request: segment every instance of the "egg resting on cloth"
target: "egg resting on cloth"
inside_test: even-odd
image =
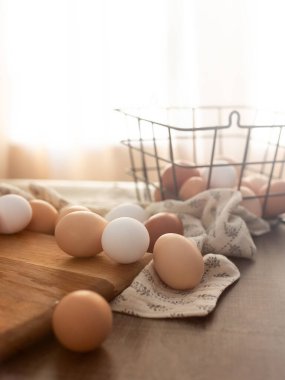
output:
[[[204,256],[205,271],[201,281],[193,290],[175,290],[164,284],[156,273],[153,266],[153,262],[150,262],[135,279],[132,284],[111,302],[112,310],[123,313],[148,318],[166,318],[189,317],[199,317],[206,316],[215,309],[219,297],[227,287],[239,279],[240,273],[238,269],[232,262],[222,255],[208,254]]]
[[[271,229],[268,223],[249,212],[239,205],[242,199],[241,193],[230,189],[216,189],[206,191],[184,202],[171,200],[151,204],[147,209],[150,215],[160,212],[169,212],[176,213],[182,220],[184,227],[184,235],[194,240],[204,256],[205,271],[200,283],[193,290],[176,290],[172,289],[162,282],[154,269],[152,260],[134,280],[131,285],[112,301],[111,306],[114,311],[147,318],[169,318],[206,316],[215,309],[219,297],[225,289],[240,278],[240,273],[237,267],[226,256],[242,257],[251,259],[256,252],[256,248],[251,235],[259,235],[267,232]]]

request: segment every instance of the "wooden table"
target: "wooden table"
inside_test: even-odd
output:
[[[206,318],[155,320],[139,318],[118,314],[114,314],[114,325],[112,333],[101,348],[89,354],[78,354],[70,352],[61,347],[52,335],[1,364],[0,371],[0,379],[24,379],[35,380],[58,379],[139,380],[143,379],[172,380],[234,379],[267,380],[285,380],[285,226],[281,224],[274,227],[271,232],[255,239],[258,250],[254,261],[239,259],[233,260],[241,272],[241,278],[222,295],[214,312]]]

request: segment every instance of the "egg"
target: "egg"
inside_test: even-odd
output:
[[[74,211],[62,217],[56,225],[55,232],[55,239],[58,245],[63,251],[72,256],[79,257],[90,257],[95,255],[102,251],[101,239],[103,231],[108,222],[105,219],[99,215],[90,211]]]
[[[243,186],[245,186],[250,189],[256,194],[258,194],[261,188],[262,187],[268,183],[268,177],[264,176],[266,175],[257,174],[253,174],[245,177],[242,179],[241,184]]]
[[[172,193],[174,192],[171,192],[164,188],[163,191],[163,193],[159,188],[155,188],[153,194],[153,198],[155,202],[158,202],[169,199],[173,199],[176,198],[175,194]]]
[[[61,218],[70,213],[76,211],[90,211],[87,207],[80,205],[68,205],[64,207],[59,211],[58,216],[56,222],[57,223]]]
[[[30,200],[30,204],[32,208],[32,218],[29,224],[27,225],[26,229],[31,231],[48,234],[53,234],[54,232],[56,221],[58,216],[58,212],[54,206],[47,202],[39,199]]]
[[[266,218],[274,218],[281,214],[285,212],[285,181],[279,180],[272,182],[269,189],[269,195],[265,206],[263,206],[265,201],[265,197],[260,198],[261,200],[262,207],[265,207],[263,216]],[[261,195],[266,195],[268,186],[268,184],[264,184],[257,194]],[[281,195],[277,195],[273,195],[278,193]]]
[[[218,159],[216,160],[220,161],[224,161],[230,164],[234,164],[232,165],[235,169],[237,174],[238,179],[241,173],[241,170],[242,166],[237,164],[237,161],[236,161],[230,157],[224,156],[220,156],[216,158]]]
[[[236,186],[237,182],[237,173],[234,167],[227,162],[222,160],[218,161],[214,161],[214,165],[225,164],[228,166],[213,166],[211,171],[210,188],[232,188]],[[210,173],[210,169],[209,168],[205,168],[202,172],[202,177],[207,184],[208,184],[209,177]]]
[[[148,216],[145,210],[140,205],[132,203],[123,203],[110,210],[105,216],[106,221],[111,221],[117,218],[122,217],[130,217],[135,219],[141,222],[144,222],[147,218]]]
[[[179,192],[179,198],[182,200],[186,200],[193,197],[194,196],[201,192],[205,191],[207,187],[207,185],[204,179],[199,176],[199,177],[194,176],[185,181],[182,185]]]
[[[165,212],[161,212],[156,214],[152,216],[144,223],[146,228],[148,231],[150,237],[150,241],[148,249],[148,252],[153,252],[153,248],[156,241],[161,235],[168,233],[174,233],[178,234],[183,235],[184,230],[183,225],[180,219],[176,214],[172,213]]]
[[[14,194],[8,194],[0,197],[0,233],[7,234],[11,234],[19,232],[26,228],[26,226],[30,223],[32,216],[32,208],[28,200],[21,196]]]
[[[200,282],[204,272],[204,263],[202,255],[196,245],[194,241],[178,234],[168,233],[159,237],[156,242],[153,249],[153,261],[155,270],[162,281],[171,288],[179,290],[189,290],[195,288]]]
[[[247,199],[243,199],[240,204],[242,206],[252,213],[258,217],[262,217],[262,209],[261,204],[255,193],[250,189],[244,186],[241,186],[239,190],[244,198],[247,197],[251,197]]]
[[[200,172],[195,166],[195,164],[191,162],[181,161],[176,161],[174,165],[170,163],[163,170],[161,175],[162,185],[167,191],[175,196],[175,180],[176,179],[177,188],[178,192],[184,182],[189,178],[195,176],[200,176]],[[174,179],[174,172],[176,177]]]
[[[70,293],[61,299],[54,309],[52,319],[52,328],[55,335],[59,342],[66,348],[72,351],[79,352],[88,352],[93,350],[100,346],[108,336],[112,329],[112,312],[109,304],[102,296],[95,292],[87,290],[79,290]]]
[[[136,262],[147,252],[150,240],[149,234],[144,224],[133,218],[127,217],[120,217],[109,222],[105,228],[102,235],[102,247],[107,256],[108,256],[116,262],[124,264]]]

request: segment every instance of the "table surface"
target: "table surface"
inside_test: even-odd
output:
[[[219,299],[216,309],[207,317],[197,318],[151,320],[115,313],[112,333],[100,348],[88,354],[79,354],[70,352],[60,346],[52,335],[0,364],[0,379],[81,379],[127,380],[154,379],[192,379],[196,380],[211,379],[222,379],[281,380],[285,378],[285,251],[285,225],[279,224],[269,233],[254,239],[258,249],[254,260],[232,259],[241,272],[241,279],[225,291]]]

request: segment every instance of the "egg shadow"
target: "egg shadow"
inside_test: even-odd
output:
[[[54,365],[54,379],[69,379],[81,377],[82,379],[89,378],[92,373],[92,378],[104,378],[104,380],[108,380],[112,378],[112,364],[111,356],[105,347],[101,346],[94,350],[86,353],[79,353],[70,351],[58,344],[56,354]]]

